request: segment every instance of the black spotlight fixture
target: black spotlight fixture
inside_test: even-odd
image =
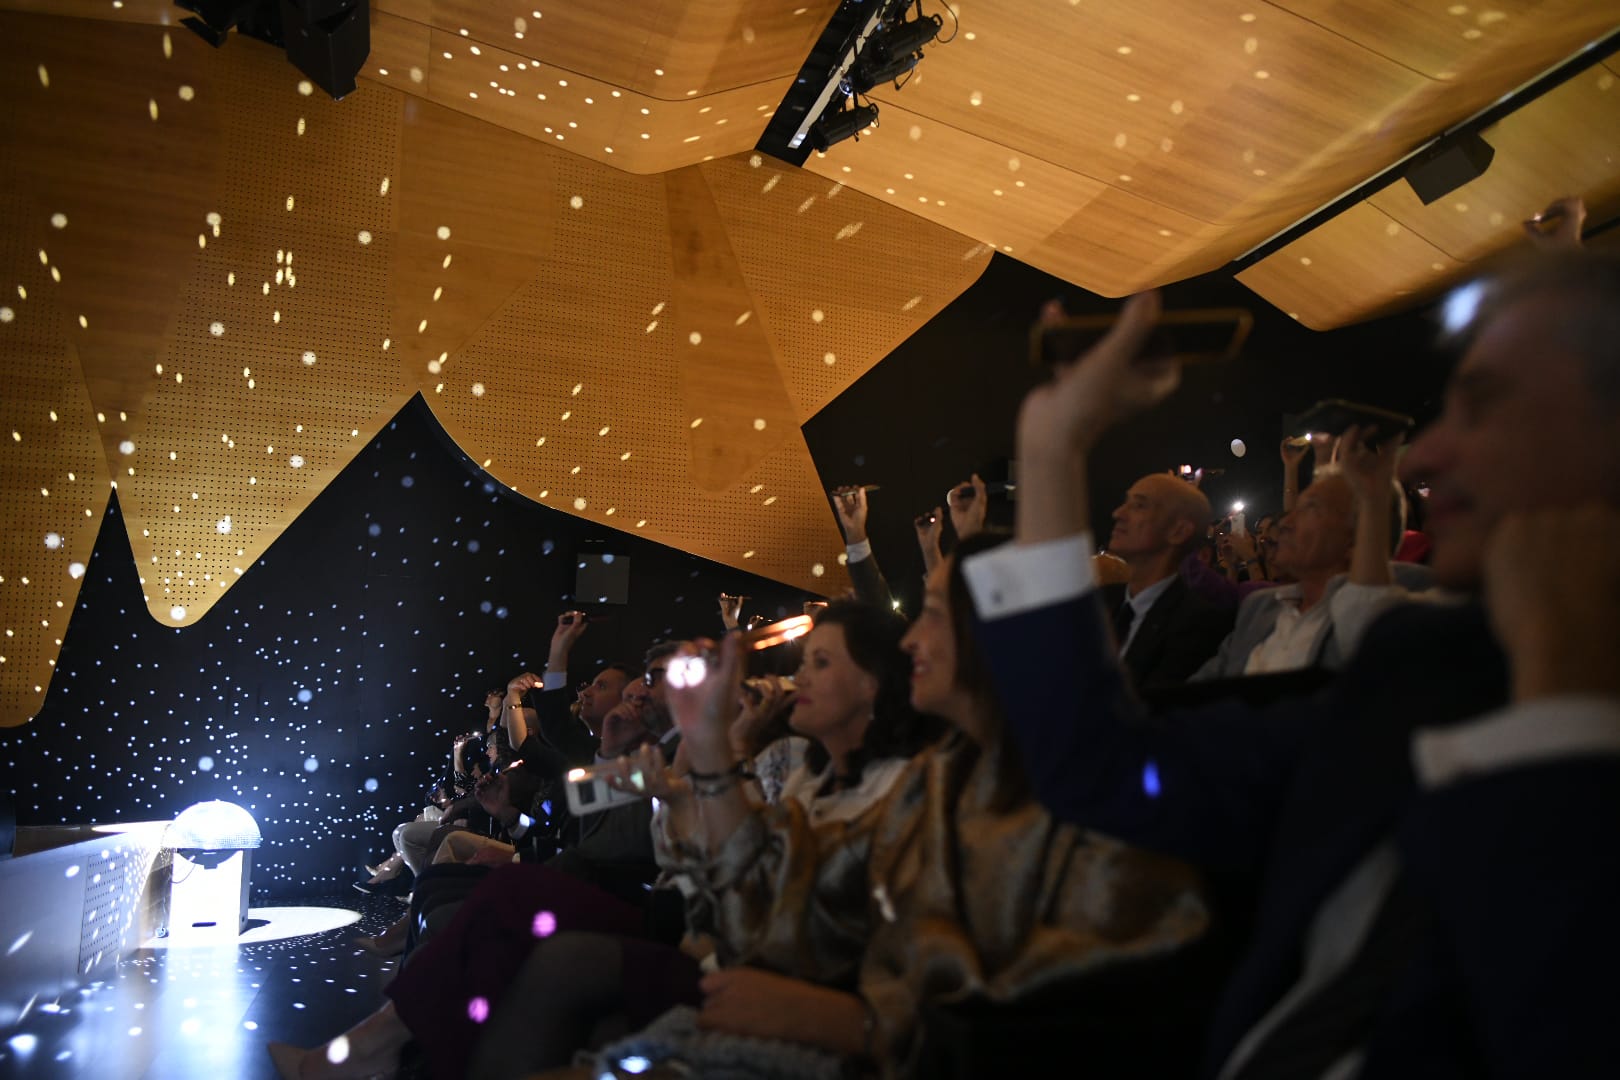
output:
[[[875,105],[867,104],[838,109],[823,115],[809,130],[809,141],[816,151],[825,153],[831,146],[852,137],[857,137],[859,133],[877,122],[878,110]]]
[[[869,45],[890,56],[898,56],[917,52],[933,41],[942,27],[943,19],[938,13],[907,21],[891,24]]]
[[[849,74],[850,85],[858,93],[866,93],[878,85],[896,80],[911,71],[923,58],[921,48],[933,41],[941,28],[943,20],[936,14],[904,22],[891,23],[867,41]]]
[[[194,14],[181,23],[216,48],[223,46],[231,29],[285,50],[289,60],[312,82],[338,101],[356,89],[356,79],[369,55],[369,0],[174,0],[178,6]]]
[[[850,72],[849,81],[851,87],[856,93],[866,94],[879,85],[894,81],[912,70],[923,58],[923,53],[904,54],[881,60],[863,55]]]

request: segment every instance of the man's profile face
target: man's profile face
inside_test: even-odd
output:
[[[1326,570],[1339,571],[1347,565],[1354,539],[1354,498],[1348,482],[1341,475],[1331,474],[1315,481],[1301,494],[1295,508],[1284,516],[1277,528],[1276,563],[1281,570],[1297,575]]]
[[[626,679],[625,672],[615,669],[605,669],[597,674],[596,678],[579,693],[580,715],[594,730],[608,712],[621,702]]]
[[[1620,433],[1615,430],[1613,405],[1593,393],[1582,358],[1563,342],[1556,329],[1569,303],[1549,293],[1522,298],[1486,324],[1458,366],[1448,386],[1441,416],[1417,438],[1401,467],[1404,479],[1429,483],[1427,529],[1434,542],[1432,565],[1438,583],[1453,588],[1474,588],[1479,584],[1487,541],[1496,523],[1509,513],[1549,506],[1572,506],[1598,498],[1620,501]]]
[[[1112,514],[1114,525],[1107,544],[1108,551],[1125,557],[1154,554],[1171,545],[1170,532],[1175,522],[1167,507],[1163,483],[1180,484],[1185,482],[1167,476],[1145,478],[1132,485],[1121,504]]]

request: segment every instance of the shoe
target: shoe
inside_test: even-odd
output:
[[[356,882],[352,885],[357,890],[371,895],[400,897],[409,893],[414,883],[414,875],[407,868],[394,876],[381,881],[373,879],[365,882]]]

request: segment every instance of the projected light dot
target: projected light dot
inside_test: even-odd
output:
[[[9,323],[13,321],[15,317],[15,312],[10,306],[0,306],[0,323]]]
[[[812,322],[819,324],[823,322],[825,318],[824,312],[820,309],[813,309],[810,315]]]
[[[365,778],[363,785],[364,790],[369,793],[373,793],[377,791],[379,787],[379,782],[375,777]]]
[[[314,88],[312,84],[309,80],[301,80],[297,85],[297,91],[302,96],[310,96],[313,92]]]
[[[204,755],[198,759],[197,767],[200,771],[209,772],[214,768],[214,759],[210,756]]]
[[[293,454],[289,459],[289,465],[295,469],[304,467],[305,461],[301,454]]]
[[[822,577],[825,573],[825,566],[819,562],[811,566],[811,572],[814,577]]]
[[[223,323],[219,321],[215,321],[210,324],[209,331],[212,336],[219,337],[225,333],[225,327]]]
[[[340,1064],[346,1061],[350,1055],[350,1044],[346,1036],[340,1034],[330,1042],[326,1051],[327,1060],[334,1064]]]
[[[369,245],[372,241],[372,233],[368,230],[360,230],[357,236],[358,242],[362,245]]]
[[[702,334],[696,331],[694,331],[689,334],[689,341],[691,345],[696,346],[702,343]]]
[[[69,222],[65,214],[59,212],[53,214],[50,220],[53,227],[57,229],[64,229]]]
[[[316,757],[310,756],[305,759],[303,763],[304,772],[313,773],[317,771],[319,767],[319,762]]]
[[[60,548],[63,542],[60,534],[53,532],[49,532],[44,537],[44,544],[47,549],[56,550]]]
[[[307,688],[302,688],[296,693],[296,698],[298,702],[306,704],[313,700],[313,694],[311,690]]]
[[[582,497],[578,497],[574,499],[573,504],[575,509],[581,511],[585,510],[588,504],[586,499]]]
[[[68,571],[70,578],[77,579],[82,578],[86,570],[85,565],[79,562],[74,562],[69,564]]]
[[[181,100],[189,102],[195,99],[195,89],[189,85],[181,85],[178,89],[178,95]]]
[[[579,195],[575,195],[570,198],[569,203],[570,207],[576,210],[581,209],[584,204],[583,198]]]
[[[545,938],[551,936],[557,930],[557,920],[555,915],[549,911],[542,910],[536,913],[532,922],[532,934],[538,938]]]
[[[483,397],[486,391],[483,383],[479,382],[475,382],[471,388],[471,393],[476,397]]]
[[[313,366],[317,361],[317,354],[312,350],[307,350],[303,352],[301,359],[303,364],[307,366]]]
[[[437,228],[436,233],[439,240],[448,240],[451,235],[450,227],[441,225]]]
[[[467,1010],[468,1016],[473,1022],[481,1024],[487,1020],[490,1009],[488,999],[481,997],[474,997],[469,1001]]]
[[[178,622],[184,620],[186,616],[186,607],[179,605],[173,605],[170,610],[170,615],[171,619]]]

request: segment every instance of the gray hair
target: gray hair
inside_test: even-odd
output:
[[[1560,307],[1558,317],[1549,321],[1548,332],[1583,360],[1590,388],[1607,402],[1620,402],[1620,255],[1575,248],[1516,254],[1453,295],[1459,298],[1472,289],[1473,313],[1456,327],[1448,327],[1441,342],[1464,350],[1497,317],[1528,300],[1544,300]]]

